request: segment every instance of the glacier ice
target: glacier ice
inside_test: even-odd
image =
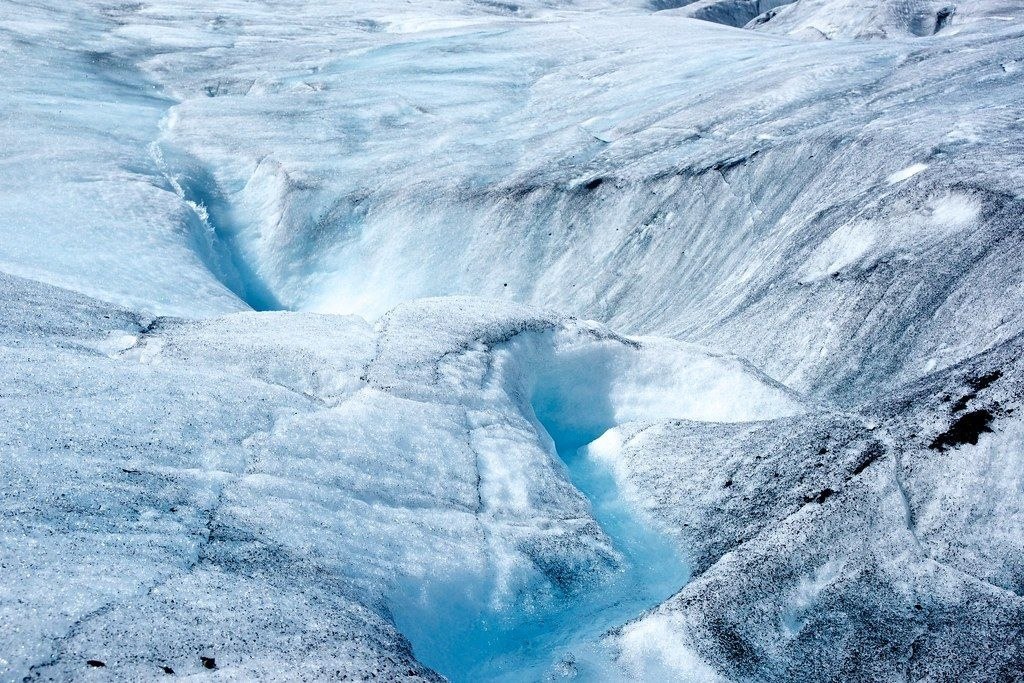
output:
[[[733,681],[769,670],[781,678],[878,680],[904,677],[943,680],[1011,680],[1021,670],[1023,613],[1020,566],[1024,521],[1019,501],[1021,424],[1018,414],[1021,339],[1016,338],[947,373],[937,374],[848,414],[831,410],[751,424],[713,425],[688,420],[633,425],[622,437],[613,467],[627,498],[637,501],[692,552],[696,579],[658,608],[614,635],[620,649],[628,655],[638,648],[646,630],[663,629],[711,660],[729,663],[715,671]],[[948,440],[956,446],[936,448],[936,438],[948,434],[961,417],[976,411],[991,411],[991,427]],[[674,657],[675,640],[664,638],[646,657],[659,664]],[[822,659],[823,642],[844,644]],[[864,656],[888,649],[894,656]]]
[[[0,509],[0,680],[154,679],[174,675],[252,680],[1014,680],[1024,668],[1024,491],[1021,484],[1024,185],[1024,14],[1013,0],[953,4],[931,0],[431,1],[412,3],[153,0],[145,3],[6,0],[0,4],[0,356]]]
[[[621,621],[667,597],[685,581],[686,561],[654,533],[626,532],[622,549],[607,536],[576,487],[605,491],[606,520],[630,515],[592,465],[558,458],[556,447],[570,452],[621,421],[671,416],[729,420],[775,417],[803,411],[800,400],[743,363],[673,342],[621,337],[598,325],[531,308],[478,299],[424,299],[395,309],[374,328],[361,319],[313,314],[245,313],[199,321],[171,318],[140,319],[135,313],[9,277],[4,285],[32,316],[5,329],[5,366],[14,369],[2,406],[11,429],[5,443],[12,467],[6,517],[33,540],[29,549],[6,546],[10,617],[21,621],[36,612],[32,631],[5,635],[10,674],[73,675],[73,653],[126,665],[120,675],[152,675],[158,663],[183,673],[200,666],[183,655],[196,642],[243,678],[252,674],[253,659],[319,676],[333,667],[352,673],[369,666],[356,656],[344,667],[330,652],[294,653],[288,646],[296,638],[326,649],[347,630],[370,630],[383,649],[409,661],[409,647],[372,608],[384,610],[423,653],[423,660],[453,674],[472,675],[472,665],[508,666],[509,648],[542,632],[551,649],[576,643],[557,622],[585,618],[599,625],[607,608]],[[222,630],[254,609],[252,592],[269,592],[278,608],[259,617],[280,623],[282,632],[223,640]],[[357,613],[331,628],[309,628],[309,592],[322,592],[331,583],[330,610]],[[180,642],[153,644],[173,623],[194,617],[198,624]],[[34,662],[47,638],[59,638],[60,649],[53,661]],[[61,372],[26,372],[49,353]],[[517,653],[516,667],[534,658],[540,667],[552,652]],[[64,554],[80,558],[70,572],[56,559]],[[63,569],[60,591],[46,591]]]

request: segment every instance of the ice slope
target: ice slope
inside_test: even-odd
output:
[[[100,37],[117,24],[100,5],[5,2],[0,9],[0,119],[0,148],[3,152],[0,180],[0,224],[4,229],[0,247],[0,267],[8,271],[166,313],[205,314],[245,308],[216,272],[203,230],[193,210],[169,187],[151,154],[150,145],[159,135],[159,121],[174,101],[138,72],[131,55],[105,52]]]
[[[627,498],[644,507],[694,556],[694,581],[661,607],[618,631],[613,638],[623,658],[643,673],[667,668],[671,675],[686,675],[700,661],[732,680],[1016,680],[1024,668],[1024,565],[1024,508],[1021,504],[1021,340],[1019,336],[963,364],[847,413],[829,411],[753,424],[717,425],[687,421],[640,423],[610,433],[602,457],[611,464]]]
[[[653,8],[696,19],[814,41],[827,40],[868,40],[901,39],[930,36],[942,32],[946,35],[955,34],[974,23],[1021,22],[1021,6],[1012,0],[987,0],[960,4],[937,0],[684,0],[680,2],[655,2]]]
[[[778,8],[791,4],[791,1],[783,0],[698,0],[694,2],[685,4],[681,11],[676,12],[678,15],[735,27],[742,27],[752,24],[752,27],[759,27],[780,14]]]
[[[932,0],[799,0],[791,3],[771,3],[779,9],[764,7],[761,15],[749,21],[747,27],[774,33],[782,33],[809,40],[913,38],[934,35],[941,32],[945,35],[955,34],[977,22],[989,23],[1000,22],[1019,23],[1021,19],[1021,5],[1011,0],[986,0],[981,2],[957,3]],[[731,0],[719,0],[715,7],[742,4]],[[710,7],[706,14],[713,14]]]
[[[204,672],[204,656],[230,678],[433,677],[412,655],[461,680],[496,675],[491,659],[512,670],[554,666],[569,647],[595,647],[600,628],[580,642],[572,615],[611,628],[671,594],[686,581],[682,560],[665,593],[604,623],[595,603],[612,610],[641,586],[630,582],[636,569],[596,522],[557,454],[623,421],[671,416],[718,420],[759,419],[803,411],[801,400],[740,362],[673,341],[622,338],[602,326],[531,308],[472,299],[423,300],[394,310],[374,329],[358,318],[304,314],[243,313],[200,321],[143,315],[57,289],[4,275],[1,343],[5,388],[0,400],[3,432],[3,622],[1,678],[76,678],[89,672],[88,660],[104,662],[103,673],[121,679]],[[526,628],[547,647],[506,658]]]
[[[612,323],[628,332],[668,334],[737,352],[797,389],[850,402],[956,362],[1020,331],[1019,240],[1021,62],[1021,22],[990,3],[961,11],[949,29],[925,38],[815,44],[635,8],[524,7],[517,13],[451,3],[412,6],[305,6],[281,20],[271,4],[200,6],[183,1],[109,9],[116,25],[95,39],[101,53],[127,59],[168,97],[174,97],[155,145],[170,176],[208,215],[216,249],[243,267],[254,296],[232,285],[254,307],[380,315],[401,300],[443,294],[480,294],[559,307]],[[849,24],[871,9],[832,3],[830,12]]]

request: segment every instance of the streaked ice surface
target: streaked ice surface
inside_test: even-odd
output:
[[[770,33],[776,19],[747,30],[633,6],[435,2],[410,4],[311,3],[282,12],[276,3],[196,3],[180,0],[142,5],[7,4],[6,148],[13,173],[5,174],[3,263],[11,271],[159,312],[207,314],[252,307],[360,314],[374,320],[395,304],[421,296],[474,294],[555,306],[637,333],[667,334],[738,353],[799,390],[847,401],[952,364],[1021,329],[1016,231],[1010,230],[1021,180],[1020,120],[1023,62],[1019,7],[995,0],[959,8],[937,33],[895,29],[935,20],[940,9],[923,0],[800,0],[785,13],[856,34],[859,26],[885,25],[892,39],[811,41]],[[820,278],[820,244],[851,232],[885,235]],[[973,220],[952,220],[935,206],[945,201],[977,205]],[[875,309],[904,331],[898,344]],[[888,180],[922,164],[928,169],[893,184]],[[48,201],[31,203],[40,186]]]
[[[1024,19],[1018,2],[988,0],[955,6],[930,0],[700,0],[696,2],[325,2],[156,0],[144,3],[5,0],[0,6],[0,451],[0,680],[156,679],[173,674],[253,680],[387,679],[865,680],[1003,680],[1024,667],[1020,343],[1024,329]]]
[[[589,504],[581,490],[601,500],[606,484],[575,467],[576,487],[544,425],[571,447],[627,420],[678,415],[721,420],[757,419],[803,411],[801,399],[737,359],[668,340],[631,339],[550,311],[479,299],[426,299],[396,308],[374,328],[358,318],[310,314],[244,313],[203,320],[150,318],[57,289],[6,276],[2,354],[11,379],[0,403],[6,423],[3,558],[5,618],[21,626],[3,633],[4,676],[75,678],[89,660],[103,661],[114,677],[151,677],[165,665],[180,673],[202,673],[201,657],[212,657],[228,675],[259,678],[394,675],[432,676],[414,656],[458,678],[468,661],[490,672],[548,666],[552,653],[605,648],[596,636],[680,587],[686,576],[672,555],[656,566],[647,561],[662,539]],[[535,643],[522,659],[495,661],[523,633]],[[453,631],[465,638],[436,644],[433,638]],[[489,620],[503,637],[487,643]]]

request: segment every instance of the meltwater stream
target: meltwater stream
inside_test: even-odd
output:
[[[485,681],[517,682],[566,679],[586,681],[621,679],[622,673],[612,667],[611,655],[599,642],[602,635],[670,597],[687,583],[691,570],[671,540],[650,525],[623,498],[609,469],[585,447],[559,453],[575,486],[589,499],[594,516],[624,560],[622,571],[611,581],[564,599],[560,604],[539,614],[525,607],[515,614],[518,605],[500,613],[485,611],[466,621],[446,615],[419,615],[418,624],[396,616],[399,628],[411,639],[416,657],[454,682]]]

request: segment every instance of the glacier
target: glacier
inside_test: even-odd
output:
[[[416,3],[259,0],[0,0],[0,369],[0,525],[0,680],[146,680],[180,676],[232,680],[1017,681],[1024,673],[1024,8],[1014,0],[626,0],[424,0]]]

